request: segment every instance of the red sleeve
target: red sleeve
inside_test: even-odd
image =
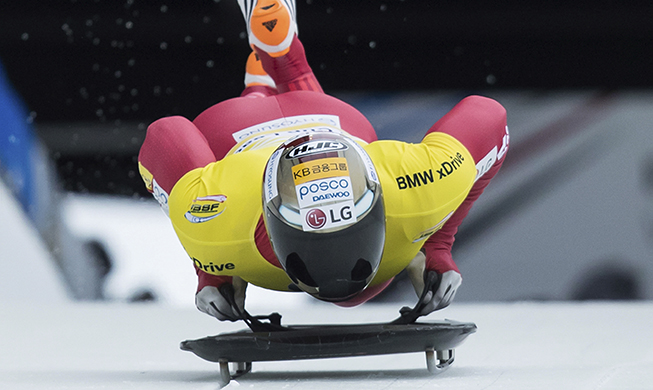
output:
[[[195,267],[196,273],[198,277],[198,281],[197,292],[201,291],[204,287],[208,286],[219,287],[225,283],[232,283],[232,276],[221,276],[210,274],[200,270],[199,268]]]
[[[206,139],[193,123],[187,119],[179,116],[161,118],[151,124],[147,130],[146,137],[139,153],[139,161],[152,175],[160,187],[169,194],[176,182],[186,173],[196,168],[203,167],[212,162],[216,161],[215,157],[208,144]]]
[[[434,234],[425,242],[423,249],[426,255],[426,269],[443,273],[450,270],[460,271],[452,258],[451,251],[458,228],[476,201],[494,176],[499,170],[505,158],[505,153],[508,147],[508,138],[506,120],[506,111],[499,103],[491,99],[478,96],[471,96],[464,99],[440,120],[430,128],[427,134],[436,131],[451,135],[463,144],[470,152],[476,163],[490,155],[495,155],[495,160],[490,169],[481,176],[475,183],[464,201],[440,230]]]
[[[459,271],[457,266],[452,258],[451,251],[458,228],[467,215],[473,204],[480,196],[494,175],[499,169],[504,159],[501,159],[482,177],[476,182],[463,202],[442,228],[430,237],[424,244],[423,249],[426,255],[426,270],[434,270],[441,273],[451,270]]]

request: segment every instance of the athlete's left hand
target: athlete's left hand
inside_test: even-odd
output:
[[[243,280],[237,277],[233,277],[232,283],[224,283],[218,287],[214,286],[204,286],[196,295],[196,306],[200,311],[212,316],[222,321],[236,321],[243,318],[244,309],[245,293],[247,283]],[[231,290],[231,298],[223,288],[227,286],[233,287]]]
[[[412,283],[416,293],[421,299],[416,309],[419,310],[419,314],[426,315],[434,311],[447,307],[454,299],[456,292],[462,281],[461,274],[454,270],[450,270],[442,273],[432,270],[425,269],[426,256],[420,251],[406,268],[409,277]]]
[[[453,270],[441,274],[435,271],[425,271],[425,288],[429,289],[421,302],[424,306],[420,309],[420,314],[425,315],[437,310],[442,309],[450,305],[454,298],[457,290],[460,286],[462,282],[461,274]]]

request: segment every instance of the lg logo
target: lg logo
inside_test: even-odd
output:
[[[306,215],[306,224],[313,229],[319,229],[323,227],[327,222],[327,218],[325,214],[322,210],[318,209],[311,209]]]
[[[306,211],[302,210],[304,220],[303,225],[304,230],[307,231],[330,229],[336,227],[349,225],[357,221],[353,213],[353,202],[350,201],[323,206],[318,208],[314,208]]]

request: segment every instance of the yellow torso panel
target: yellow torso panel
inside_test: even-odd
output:
[[[281,141],[270,144],[266,143],[259,148],[249,148],[239,153],[227,155],[224,159],[187,173],[175,185],[169,196],[169,215],[179,239],[195,265],[212,274],[238,276],[251,283],[264,288],[285,291],[291,282],[283,270],[272,265],[261,256],[256,247],[254,233],[262,211],[262,177],[267,160]],[[380,268],[372,284],[380,283],[399,273],[412,259],[428,237],[440,228],[467,196],[476,175],[475,163],[466,148],[451,136],[441,133],[430,133],[419,145],[395,141],[379,141],[363,145],[375,165],[383,190],[386,215],[386,242]]]

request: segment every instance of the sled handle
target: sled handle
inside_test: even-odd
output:
[[[428,272],[425,276],[425,284],[422,292],[417,302],[413,308],[407,306],[400,308],[400,316],[389,324],[412,324],[420,317],[424,315],[419,312],[427,305],[423,301],[427,293],[430,291],[434,284],[439,283],[439,277],[441,276],[434,272]]]
[[[265,316],[252,316],[244,309],[241,311],[235,301],[235,293],[233,285],[229,283],[226,283],[219,287],[219,290],[221,294],[238,314],[240,320],[243,320],[253,332],[259,332],[282,331],[289,329],[281,325],[281,314],[274,312]],[[263,322],[260,320],[267,320],[270,322]]]

